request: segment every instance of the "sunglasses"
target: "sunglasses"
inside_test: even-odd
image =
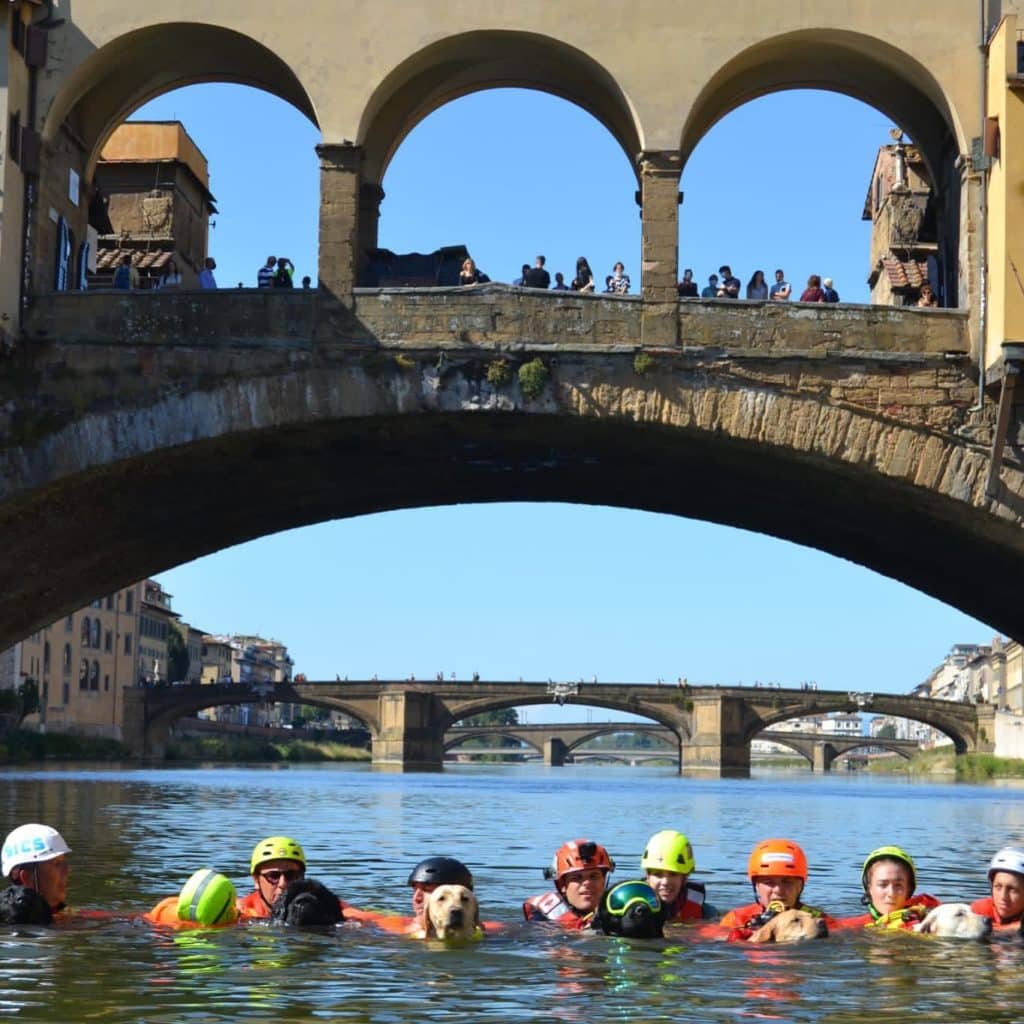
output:
[[[272,885],[277,885],[283,878],[288,884],[304,877],[304,872],[300,869],[283,870],[273,869],[269,869],[260,873],[260,876]]]
[[[608,891],[605,898],[605,904],[608,912],[611,916],[618,917],[624,916],[631,907],[639,903],[646,904],[653,914],[661,913],[662,907],[660,899],[647,883],[636,881],[631,881],[618,884]]]

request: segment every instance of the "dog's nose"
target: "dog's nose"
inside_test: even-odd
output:
[[[816,937],[821,938],[827,937],[829,933],[827,924],[824,919],[817,919]]]
[[[449,927],[461,927],[463,923],[463,910],[460,908],[453,908],[449,913]]]

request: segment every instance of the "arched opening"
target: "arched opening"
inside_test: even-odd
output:
[[[255,271],[276,227],[311,221],[287,208],[296,196],[312,197],[312,233],[315,241],[317,179],[315,110],[296,74],[266,46],[237,32],[216,26],[171,22],[126,33],[93,53],[72,72],[47,114],[43,134],[48,156],[43,172],[61,179],[42,184],[48,196],[59,197],[49,211],[35,210],[34,291],[67,290],[112,284],[125,256],[129,257],[121,288],[153,287],[165,276],[169,257],[183,277],[182,286],[196,287],[211,249],[206,229],[218,199],[227,260],[219,264],[218,286],[255,285]],[[264,231],[262,244],[254,244],[244,228]],[[104,235],[130,240],[125,246],[100,243]],[[303,260],[315,281],[315,250]],[[141,118],[154,122],[145,132],[139,125]],[[293,243],[285,236],[277,252]],[[241,99],[248,92],[265,100]]]
[[[960,131],[938,84],[929,71],[883,41],[848,32],[813,30],[774,37],[741,53],[712,76],[689,113],[681,137],[687,204],[682,211],[681,265],[701,262],[700,285],[735,251],[752,259],[739,276],[745,288],[755,269],[764,269],[770,287],[775,269],[783,268],[796,300],[811,273],[833,277],[843,300],[915,305],[925,273],[945,306],[968,306],[969,284],[961,274],[961,176],[958,169]],[[709,221],[729,231],[728,219],[737,222],[743,235],[730,245],[706,236]],[[726,251],[714,261],[703,254],[702,242],[718,243]],[[713,217],[727,202],[730,218]],[[755,170],[746,158],[751,151],[759,154]],[[735,154],[731,162],[720,160],[722,149]],[[879,180],[886,187],[876,195],[869,194]],[[870,222],[870,232],[860,224],[862,216]],[[702,152],[717,157],[708,165]]]
[[[556,40],[515,32],[479,32],[441,41],[411,58],[382,83],[364,114],[360,135],[364,149],[360,236],[363,251],[424,252],[462,244],[491,280],[510,282],[522,277],[521,267],[544,254],[551,286],[559,272],[570,286],[580,254],[590,261],[599,291],[614,262],[622,260],[632,274],[634,292],[639,290],[639,225],[634,198],[637,182],[635,159],[642,141],[631,107],[610,76],[594,60]],[[401,283],[404,276],[375,267],[373,258],[361,277],[364,284]],[[601,208],[601,218],[586,215]]]

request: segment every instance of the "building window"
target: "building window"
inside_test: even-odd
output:
[[[70,674],[72,658],[71,648],[70,644],[65,644],[63,649],[62,664],[62,668],[63,674],[68,675]]]
[[[126,613],[132,613],[134,606],[134,593],[131,589],[125,592],[125,609]]]
[[[113,632],[107,629],[104,639],[104,650],[107,652],[112,652],[113,648]]]
[[[79,683],[79,690],[88,690],[89,663],[87,659],[82,659],[80,664]]]
[[[91,607],[101,610],[103,606],[103,602],[102,598],[98,598],[91,602]]]
[[[110,687],[110,678],[109,674],[104,674],[104,692],[109,691]]]
[[[87,647],[90,645],[91,635],[91,617],[85,616],[82,621],[80,637],[80,642],[83,647]]]
[[[129,656],[132,652],[132,634],[127,632],[124,636],[124,642],[123,653]]]
[[[93,620],[91,638],[91,646],[96,649],[100,649],[101,643],[101,621],[97,618]]]
[[[99,687],[99,681],[100,669],[98,661],[94,660],[92,663],[90,677],[90,682],[89,689],[93,691],[98,691]]]
[[[69,683],[65,682],[62,686],[62,703],[67,706],[70,702],[70,688]]]
[[[68,615],[65,621],[65,631],[69,633],[73,631],[73,615]]]
[[[50,671],[51,659],[51,649],[49,641],[44,642],[43,659],[43,669],[44,673],[48,673]]]
[[[107,610],[114,610],[115,599],[113,595],[108,595],[106,599],[106,606]]]

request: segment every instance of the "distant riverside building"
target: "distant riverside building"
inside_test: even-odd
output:
[[[871,289],[870,303],[889,305],[915,305],[920,295],[921,284],[928,280],[942,304],[945,288],[938,271],[938,230],[933,192],[926,165],[920,152],[915,145],[900,142],[879,148],[861,217],[872,222],[868,284]]]
[[[198,275],[208,254],[209,217],[216,213],[215,200],[209,189],[208,161],[179,121],[163,122],[125,122],[115,129],[102,149],[95,174],[97,200],[90,207],[90,264],[87,277],[89,287],[111,287],[115,269],[126,254],[140,274],[140,287],[151,288],[164,274],[172,258],[182,276],[182,287],[198,288]]]
[[[202,666],[201,679],[204,684],[272,685],[291,680],[293,667],[286,645],[278,641],[252,635],[205,635],[202,639]],[[201,713],[201,718],[244,725],[291,724],[297,709],[292,705],[274,705],[268,709],[265,705],[243,704],[213,707]]]

